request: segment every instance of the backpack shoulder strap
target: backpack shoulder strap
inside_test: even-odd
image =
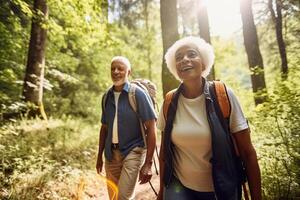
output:
[[[175,89],[170,91],[165,95],[165,99],[163,105],[163,113],[165,121],[167,120],[167,116],[169,107],[172,100],[173,96],[175,93],[177,89]]]
[[[213,84],[215,89],[217,100],[218,103],[222,113],[223,117],[226,119],[230,117],[231,109],[230,103],[227,92],[225,84],[220,81],[214,81]]]
[[[213,83],[215,90],[217,101],[220,108],[223,116],[225,119],[229,119],[231,111],[231,107],[227,91],[225,84],[220,81],[213,81]],[[244,195],[244,199],[247,200],[249,200],[248,190],[246,184],[247,181],[246,174],[243,175],[245,176],[242,183],[242,187]],[[240,156],[239,150],[237,146],[235,138],[231,135],[232,140],[235,152],[238,157]]]
[[[128,93],[129,103],[132,108],[133,109],[136,114],[137,112],[137,103],[135,94],[136,90],[136,88],[137,86],[133,84],[130,84],[129,90]]]
[[[138,117],[141,130],[144,143],[145,147],[146,149],[147,147],[147,145],[145,127],[137,111],[137,103],[135,94],[137,85],[131,84],[130,85],[128,93],[128,97],[129,103],[134,112],[136,113]]]
[[[215,90],[217,101],[220,109],[222,113],[223,117],[227,122],[229,128],[229,120],[231,111],[231,107],[225,84],[220,81],[214,81],[213,83]],[[235,140],[233,136],[232,139],[235,151],[237,156],[240,156],[239,151]],[[230,128],[229,129],[230,131]]]

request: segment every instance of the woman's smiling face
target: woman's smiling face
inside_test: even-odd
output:
[[[198,50],[194,47],[189,45],[186,45],[181,47],[177,50],[175,54],[176,66],[177,73],[179,77],[182,81],[189,80],[197,78],[201,78],[202,73],[204,69],[202,62],[201,56]]]

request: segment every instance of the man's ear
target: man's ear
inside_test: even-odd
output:
[[[129,69],[128,72],[128,76],[132,75],[131,74],[131,69]]]

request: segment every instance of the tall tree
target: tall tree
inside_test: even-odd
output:
[[[204,39],[207,42],[211,44],[210,32],[209,25],[209,21],[208,17],[207,8],[204,3],[204,0],[198,0],[198,6],[197,4],[198,10],[197,15],[199,31],[200,37]],[[210,80],[214,80],[215,78],[215,76],[214,67],[212,67],[211,71],[207,78]]]
[[[288,64],[286,52],[286,47],[285,42],[283,38],[282,29],[282,1],[280,0],[275,0],[275,7],[276,11],[275,13],[274,7],[273,0],[268,0],[268,7],[270,11],[272,19],[275,25],[276,35],[277,42],[281,59],[281,66],[282,78],[285,79],[287,78],[288,74]]]
[[[252,87],[254,94],[254,98],[256,106],[257,105],[264,102],[266,99],[265,91],[266,93],[266,87],[264,75],[264,70],[263,59],[260,52],[257,34],[256,27],[254,23],[253,15],[252,10],[252,0],[240,0],[240,9],[243,27],[244,43],[248,59],[248,62],[251,73],[251,77]]]
[[[108,21],[108,16],[109,4],[108,0],[100,0],[101,6],[102,15],[105,17],[106,21]]]
[[[146,56],[148,68],[148,76],[149,80],[152,80],[152,68],[151,51],[151,46],[150,41],[148,41],[150,37],[151,32],[150,34],[149,23],[149,13],[148,9],[150,1],[148,0],[143,0],[144,11],[143,9],[143,11],[145,23],[146,29],[146,37],[147,41],[145,42],[146,48]]]
[[[139,21],[136,19],[142,18],[142,13],[140,7],[143,5],[141,0],[119,0],[120,8],[121,8],[120,19],[122,21],[122,25],[124,25],[128,27],[130,29],[136,28],[137,24],[136,21]]]
[[[175,0],[161,0],[160,3],[161,26],[162,32],[163,50],[163,54],[164,56],[167,50],[175,41],[179,39],[178,27],[177,6],[177,1]],[[167,68],[163,57],[162,72],[162,77],[163,93],[164,95],[169,91],[177,87],[178,86],[178,82],[171,74]]]
[[[178,18],[180,22],[178,25],[179,25],[179,29],[182,29],[182,33],[179,33],[183,36],[186,36],[195,34],[196,26],[195,26],[197,18],[196,16],[197,8],[197,1],[195,0],[179,0],[178,3],[178,8],[177,10],[178,14]]]
[[[25,101],[30,103],[34,105],[31,109],[29,113],[31,116],[35,116],[40,115],[46,120],[46,115],[44,111],[42,99],[43,97],[43,81],[44,77],[45,57],[45,44],[47,35],[47,31],[45,26],[45,22],[48,17],[48,9],[47,5],[46,0],[34,0],[33,13],[30,40],[29,46],[27,63],[24,81],[23,90],[23,97]]]

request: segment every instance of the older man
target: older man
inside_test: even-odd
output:
[[[131,72],[131,68],[130,63],[127,58],[120,56],[115,56],[111,62],[111,78],[114,85],[108,90],[104,106],[105,108],[102,113],[101,121],[102,125],[100,131],[98,157],[96,167],[98,173],[101,173],[103,165],[102,155],[105,151],[105,169],[108,182],[108,191],[110,199],[128,200],[134,198],[134,190],[138,177],[141,184],[148,182],[151,178],[152,174],[151,169],[156,140],[156,132],[155,125],[156,115],[150,97],[141,89],[137,87],[135,93],[137,105],[137,112],[134,112],[129,103],[128,93],[130,86],[128,78]],[[145,125],[146,138],[146,146],[144,143],[139,119]],[[118,187],[118,197],[114,196],[114,192],[109,182],[112,182]]]

